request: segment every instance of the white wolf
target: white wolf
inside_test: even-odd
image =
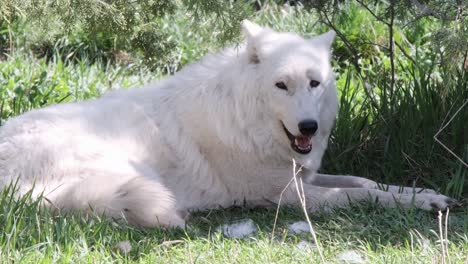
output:
[[[400,204],[404,207],[414,206],[424,209],[438,208],[443,209],[455,201],[432,191],[413,194],[414,188],[404,188],[401,194],[398,186],[389,186],[387,191],[380,191],[375,182],[354,176],[333,176],[317,174],[338,109],[335,79],[330,63],[330,49],[335,33],[329,32],[307,40],[293,33],[280,33],[244,20],[242,28],[247,42],[239,48],[225,50],[215,55],[208,55],[198,62],[188,66],[173,76],[143,88],[112,92],[96,100],[58,105],[32,111],[10,120],[0,130],[0,189],[16,181],[19,196],[34,188],[33,195],[43,198],[44,205],[66,211],[93,211],[117,218],[124,218],[131,223],[141,227],[164,226],[184,226],[186,212],[213,208],[228,207],[235,204],[262,206],[278,202],[283,188],[282,204],[297,206],[301,204],[294,185],[284,189],[292,178],[292,159],[306,168],[297,176],[303,178],[306,203],[310,212],[324,207],[346,207],[353,201],[376,199],[385,206]]]

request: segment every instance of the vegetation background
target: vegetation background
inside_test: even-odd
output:
[[[468,119],[468,60],[468,31],[466,3],[456,0],[325,1],[321,0],[308,1],[138,0],[131,1],[119,0],[0,0],[0,125],[9,118],[38,107],[93,98],[111,89],[137,87],[149,81],[172,74],[188,63],[194,62],[205,54],[239,42],[239,23],[246,18],[282,31],[294,31],[307,37],[332,29],[339,35],[334,45],[334,67],[338,75],[337,83],[340,93],[340,112],[322,167],[323,172],[359,175],[390,184],[425,186],[458,199],[465,199],[468,195],[468,131],[465,127]],[[299,241],[313,241],[310,235],[288,235],[287,224],[304,218],[300,211],[286,208],[280,210],[276,232],[272,234],[276,210],[239,208],[195,214],[187,230],[139,230],[103,219],[98,216],[86,218],[76,216],[56,217],[37,207],[37,202],[27,198],[12,200],[12,189],[2,191],[0,202],[0,257],[6,262],[256,262],[322,262],[317,250],[322,250],[326,261],[337,262],[344,251],[352,250],[361,258],[357,261],[373,263],[466,263],[468,252],[468,210],[464,208],[450,213],[446,232],[440,231],[438,218],[433,214],[416,210],[383,209],[377,205],[357,205],[349,210],[340,210],[327,214],[310,215],[320,241],[311,249],[297,248]],[[247,239],[225,238],[215,230],[218,225],[251,217],[259,226],[258,235]],[[127,255],[115,250],[114,245],[128,239],[134,248]]]

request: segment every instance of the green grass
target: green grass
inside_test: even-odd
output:
[[[400,50],[396,51],[397,83],[393,95],[389,96],[389,62],[388,53],[374,45],[361,44],[361,38],[385,46],[387,30],[360,7],[350,4],[346,14],[333,18],[337,26],[363,52],[362,71],[359,75],[351,64],[349,51],[339,39],[334,45],[334,66],[338,74],[337,86],[340,92],[340,113],[323,164],[323,172],[361,175],[379,181],[400,185],[424,185],[456,198],[468,197],[467,170],[460,162],[437,143],[433,137],[468,97],[468,78],[465,70],[437,63],[440,59],[428,35],[442,25],[430,19],[418,20],[412,28],[395,27],[396,38],[416,62],[411,61]],[[281,208],[273,240],[271,239],[276,210],[271,209],[254,209],[236,208],[196,213],[185,230],[141,230],[97,216],[55,215],[38,207],[37,202],[25,197],[15,201],[9,188],[0,194],[0,263],[102,263],[115,262],[160,263],[196,262],[209,263],[317,263],[321,262],[316,249],[309,252],[296,248],[300,241],[314,241],[309,234],[293,235],[287,233],[287,224],[305,219],[300,210]],[[21,40],[14,44],[18,48],[0,62],[0,123],[23,112],[52,104],[91,99],[110,89],[136,87],[171,72],[226,44],[216,40],[222,28],[213,17],[198,17],[196,32],[187,25],[186,11],[178,10],[176,16],[164,18],[162,28],[177,44],[171,55],[172,61],[150,72],[136,54],[130,54],[130,60],[121,65],[98,57],[99,50],[90,55],[83,43],[61,38],[47,58],[38,58],[27,48],[28,36],[34,29],[25,23],[23,31],[13,33]],[[355,249],[368,263],[442,263],[443,257],[436,213],[415,210],[385,209],[370,203],[328,213],[310,214],[326,262],[335,263],[342,252]],[[273,5],[250,18],[279,30],[299,32],[307,36],[326,30],[316,13],[300,10],[285,16]],[[452,263],[465,263],[468,252],[468,209],[463,208],[450,213],[448,229],[448,255]],[[468,157],[468,112],[466,107],[440,135],[440,140],[466,161]],[[249,239],[225,238],[215,230],[218,226],[246,218],[254,219],[260,231]],[[132,249],[128,255],[121,254],[114,246],[125,239],[130,241]],[[371,94],[376,101],[372,102],[365,92],[364,85],[372,88]],[[164,241],[183,240],[169,247]]]
[[[297,247],[300,241],[313,241],[310,234],[290,235],[287,230],[287,224],[304,219],[303,213],[296,209],[280,208],[277,226],[272,240],[273,225],[276,211],[272,209],[257,209],[235,208],[199,213],[194,214],[186,229],[166,230],[157,229],[139,230],[125,224],[118,223],[95,216],[89,217],[54,215],[38,207],[37,203],[26,197],[17,201],[11,198],[11,189],[3,192],[0,201],[0,250],[0,257],[4,262],[19,263],[99,263],[118,262],[141,263],[222,263],[319,263],[320,259],[316,249],[304,250]],[[367,263],[441,263],[442,258],[438,225],[436,214],[414,210],[385,209],[376,205],[367,204],[328,213],[315,214],[311,216],[325,260],[333,263],[341,253],[350,250],[358,252]],[[467,227],[468,229],[467,209],[450,213],[448,256],[453,263],[464,263],[468,249]],[[258,233],[248,238],[242,239],[226,238],[216,230],[218,226],[251,217],[258,226]],[[115,248],[118,242],[129,240],[133,248],[128,254],[124,254]],[[172,245],[166,245],[171,241],[177,241]]]
[[[29,53],[19,53],[12,54],[5,62],[0,63],[0,116],[1,121],[32,109],[58,103],[77,101],[96,97],[108,90],[139,86],[158,76],[157,72],[152,74],[143,68],[132,65],[124,66],[115,65],[91,64],[85,59],[72,63],[62,60],[58,54],[53,61],[49,62],[45,59],[36,59]]]

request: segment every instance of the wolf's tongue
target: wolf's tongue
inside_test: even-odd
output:
[[[295,144],[302,148],[308,148],[310,146],[311,142],[311,137],[309,136],[297,136],[295,139]]]

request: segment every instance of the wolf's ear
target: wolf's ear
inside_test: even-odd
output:
[[[256,39],[255,39],[264,29],[264,28],[248,20],[243,20],[241,26],[241,28],[247,42],[247,50],[249,58],[249,62],[255,64],[261,63],[260,62],[258,51],[258,44]]]
[[[242,31],[244,35],[247,39],[249,39],[258,35],[263,29],[262,27],[248,20],[243,20],[241,24]]]
[[[312,37],[310,40],[314,45],[320,46],[327,49],[330,49],[336,35],[335,31],[331,30],[327,32],[317,36]]]

